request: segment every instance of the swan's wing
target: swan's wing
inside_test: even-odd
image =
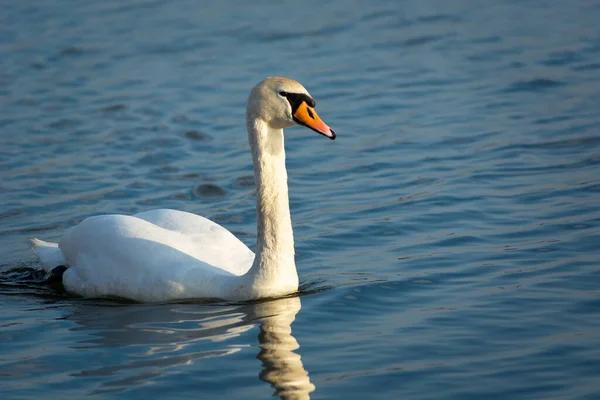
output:
[[[239,275],[248,270],[253,262],[248,247],[238,245],[233,250],[225,248],[231,241],[217,229],[213,237],[214,241],[211,245],[190,235],[162,227],[136,216],[104,215],[89,218],[70,230],[58,245],[70,267],[64,274],[63,283],[68,290],[90,297],[111,295],[125,297],[142,301],[151,301],[190,297],[207,297],[222,298],[228,296],[239,282]],[[230,261],[226,268],[213,264],[203,254],[207,248],[212,257],[221,262]],[[219,249],[229,256],[220,258],[216,253]],[[211,230],[207,228],[203,233],[210,236]],[[235,252],[240,250],[243,254],[236,256]]]
[[[142,219],[162,228],[181,233],[189,237],[194,242],[194,251],[203,261],[238,275],[244,274],[250,267],[254,259],[254,254],[248,247],[229,231],[215,222],[201,216],[187,212],[167,209],[157,209],[136,214],[134,217]]]

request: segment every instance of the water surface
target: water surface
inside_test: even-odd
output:
[[[59,398],[269,398],[357,399],[426,398],[597,398],[600,391],[600,250],[600,58],[599,3],[591,1],[405,2],[312,1],[280,3],[260,2],[133,1],[71,2],[3,2],[0,29],[0,382],[3,398],[17,399],[53,396]],[[26,245],[27,237],[58,241],[63,231],[88,216],[103,213],[134,213],[155,208],[172,208],[202,214],[227,227],[251,247],[255,242],[255,224],[252,168],[244,125],[244,102],[251,87],[267,75],[286,75],[302,81],[316,99],[320,116],[340,134],[334,143],[300,127],[286,130],[290,199],[302,296],[249,304],[188,302],[146,305],[99,299],[79,299],[39,284],[38,264]]]

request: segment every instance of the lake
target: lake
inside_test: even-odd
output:
[[[54,2],[3,2],[0,29],[0,384],[3,399],[57,398],[134,399],[160,398],[247,399],[598,399],[600,394],[600,3],[593,1],[395,1],[213,2],[155,0]],[[302,127],[285,130],[290,197],[301,291],[297,297],[245,303],[208,303],[202,300],[154,304],[77,297],[41,283],[39,264],[27,245],[27,237],[58,241],[65,230],[89,216],[108,213],[131,214],[156,208],[171,208],[201,214],[225,226],[252,248],[256,240],[254,182],[245,126],[245,102],[250,89],[265,76],[286,75],[303,83],[316,100],[319,114],[339,135],[334,143]]]

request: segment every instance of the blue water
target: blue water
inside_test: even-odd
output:
[[[123,1],[38,2],[1,1],[0,32],[0,387],[3,399],[155,398],[256,399],[270,398],[357,399],[533,399],[600,398],[600,3],[593,1],[333,1],[273,2]],[[316,99],[319,115],[339,133],[334,143],[303,128],[286,130],[291,207],[302,296],[251,304],[205,304],[198,302],[144,305],[100,299],[80,299],[39,284],[38,264],[25,242],[31,236],[57,241],[64,230],[92,214],[134,213],[155,208],[175,208],[211,217],[253,247],[255,232],[253,180],[244,122],[245,99],[251,87],[267,75],[286,75],[301,81]]]

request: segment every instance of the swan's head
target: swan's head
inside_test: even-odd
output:
[[[271,127],[275,129],[283,129],[295,125],[305,126],[333,140],[337,137],[335,132],[321,120],[314,109],[315,101],[301,84],[294,80],[282,77],[268,77],[253,88],[248,99],[247,108],[247,117],[254,119],[258,118],[264,121]]]

